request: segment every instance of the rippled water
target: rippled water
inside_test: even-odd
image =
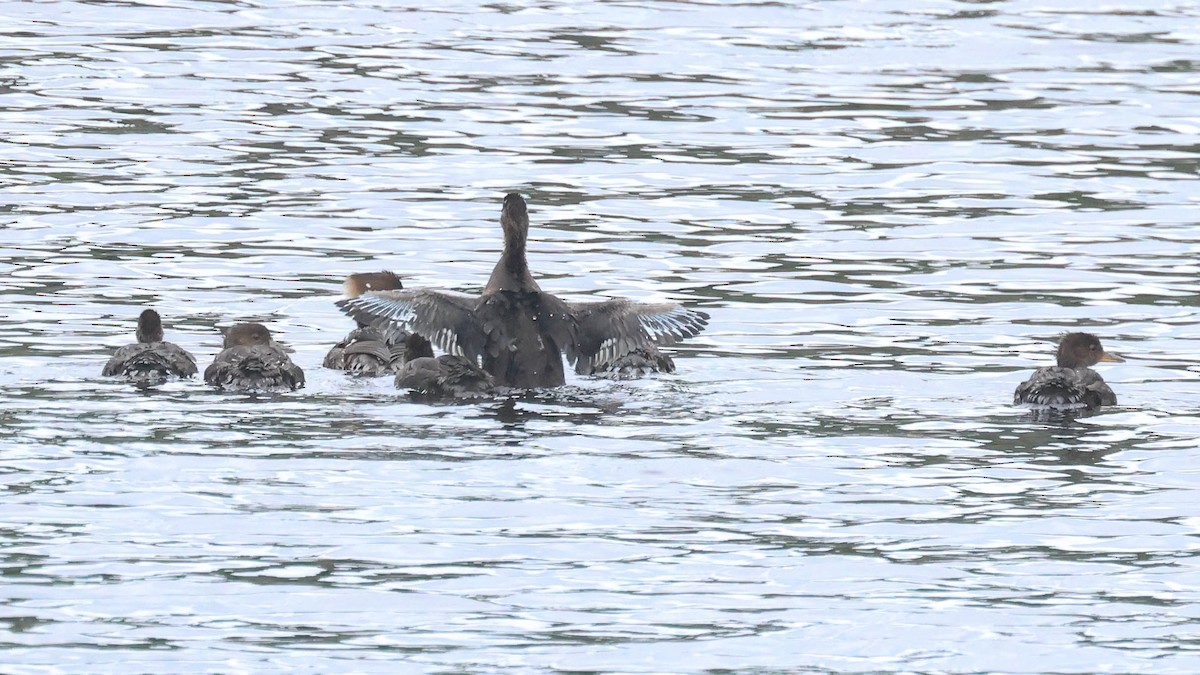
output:
[[[1200,118],[1200,8],[1185,2],[542,2],[491,4],[193,2],[9,2],[0,4],[0,167],[4,188],[0,337],[0,464],[7,489],[0,543],[5,575],[1,616],[4,672],[798,671],[1193,672],[1200,670],[1200,314]],[[675,351],[679,373],[625,384],[579,379],[531,398],[457,406],[414,404],[383,380],[360,382],[319,368],[324,351],[351,327],[332,305],[345,273],[394,268],[412,284],[478,291],[497,257],[499,198],[512,189],[528,195],[534,223],[530,258],[546,289],[577,300],[612,295],[682,301],[712,314],[710,330]],[[180,382],[149,393],[98,376],[109,353],[132,340],[133,320],[145,305],[164,313],[169,337],[208,362],[219,346],[215,326],[261,319],[294,349],[310,385],[298,393],[254,400]],[[1129,361],[1101,369],[1123,404],[1086,419],[1040,421],[1010,404],[1013,387],[1052,354],[1049,338],[1066,329],[1090,329]]]

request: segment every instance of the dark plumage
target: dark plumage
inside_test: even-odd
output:
[[[406,342],[410,358],[402,366],[395,379],[396,387],[409,389],[423,398],[452,399],[488,397],[496,391],[496,382],[492,376],[464,357],[455,355],[444,355],[434,358],[430,343],[419,335],[411,335]]]
[[[391,329],[388,325],[379,327],[362,327],[354,329],[328,352],[323,362],[323,367],[347,372],[353,374],[374,377],[397,372],[406,360],[403,339],[406,335],[403,331]]]
[[[1058,345],[1056,366],[1039,368],[1030,378],[1017,387],[1014,396],[1014,404],[1030,404],[1036,407],[1060,409],[1082,408],[1093,409],[1105,405],[1116,405],[1117,401],[1115,394],[1098,373],[1089,368],[1099,362],[1124,362],[1121,357],[1105,352],[1098,338],[1092,334],[1075,332],[1062,336]]]
[[[121,347],[105,365],[102,372],[103,376],[125,376],[136,383],[150,386],[162,383],[171,377],[192,378],[197,372],[197,365],[194,357],[181,347],[163,340],[164,334],[160,315],[152,309],[147,309],[140,313],[136,333],[138,343]]]
[[[654,345],[648,345],[633,350],[610,361],[594,363],[590,372],[581,372],[581,374],[593,375],[597,377],[621,380],[640,378],[649,373],[656,372],[674,373],[675,365],[671,357],[661,352]]]
[[[574,364],[578,373],[593,374],[628,355],[670,344],[698,334],[708,323],[708,314],[669,303],[647,304],[620,299],[586,303],[567,303],[540,289],[530,272],[525,254],[529,222],[526,204],[518,193],[505,196],[501,217],[505,246],[481,297],[424,289],[372,292],[336,303],[358,321],[375,326],[380,318],[426,336],[446,352],[465,357],[471,364],[478,363],[501,386],[524,388],[559,386],[564,383],[563,353]],[[651,357],[645,363],[657,364]]]
[[[392,325],[370,326],[359,320],[358,326],[328,352],[323,362],[324,367],[354,374],[373,377],[398,372],[406,359],[404,343],[408,333]],[[389,271],[374,273],[349,274],[343,286],[346,297],[353,298],[367,292],[382,290],[397,290],[403,287],[398,276]]]
[[[206,369],[204,375],[205,382],[223,389],[250,392],[266,392],[294,390],[304,386],[304,375],[301,369],[292,362],[285,351],[272,338],[267,328],[259,323],[243,323],[234,326],[224,331],[224,348]]]

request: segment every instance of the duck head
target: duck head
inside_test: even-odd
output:
[[[1089,367],[1100,362],[1124,362],[1123,358],[1104,351],[1100,341],[1096,336],[1088,333],[1077,332],[1065,334],[1060,340],[1057,352],[1057,366],[1067,368],[1080,368]]]
[[[380,272],[350,274],[343,283],[343,291],[347,298],[354,298],[368,292],[387,290],[398,290],[402,289],[401,281],[397,275],[389,270]]]
[[[139,343],[147,343],[160,342],[163,340],[164,334],[160,315],[154,310],[150,309],[146,309],[139,315],[136,336]]]
[[[224,336],[223,348],[227,349],[238,346],[253,346],[257,345],[270,346],[275,346],[269,330],[261,324],[255,323],[241,323],[226,329],[222,329]]]
[[[529,226],[529,221],[526,203],[519,193],[509,193],[504,197],[501,218],[501,222],[504,233],[505,247],[508,251],[524,253]]]

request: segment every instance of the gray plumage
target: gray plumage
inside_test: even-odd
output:
[[[496,383],[492,376],[464,357],[456,355],[444,355],[434,358],[431,343],[415,333],[409,337],[405,344],[409,359],[402,366],[395,379],[395,385],[399,388],[408,389],[421,398],[432,399],[457,399],[486,397],[496,392]]]
[[[676,370],[673,359],[660,351],[655,346],[651,345],[634,349],[609,361],[594,361],[591,365],[591,370],[583,370],[580,366],[582,362],[576,364],[577,373],[603,378],[621,380],[636,379],[655,372],[672,373]]]
[[[708,323],[708,314],[669,303],[646,304],[619,299],[585,303],[568,303],[540,290],[529,271],[524,249],[529,225],[525,202],[517,193],[506,195],[501,217],[506,246],[481,296],[425,289],[372,292],[337,302],[344,312],[363,324],[378,326],[381,320],[423,335],[439,348],[478,364],[502,386],[525,388],[558,386],[564,383],[562,354],[583,374],[599,373],[626,356],[646,355],[650,364],[658,346],[669,345],[699,333]]]
[[[274,342],[268,330],[260,324],[254,323],[236,324],[225,332],[224,348],[206,369],[204,375],[205,382],[223,389],[248,392],[273,392],[294,390],[304,386],[305,381],[303,371],[291,361],[284,349]]]
[[[608,301],[585,303],[571,303],[569,307],[579,326],[578,358],[575,363],[577,374],[596,374],[623,368],[630,372],[634,370],[674,372],[674,362],[658,350],[656,346],[673,344],[700,333],[708,323],[708,314],[669,303],[637,303],[624,299],[613,299]]]
[[[390,329],[387,325],[379,327],[361,327],[350,332],[347,337],[330,349],[323,361],[323,367],[369,377],[374,377],[397,372],[406,360],[404,341],[408,334],[403,331]]]
[[[373,326],[359,320],[357,328],[349,333],[345,338],[330,349],[323,361],[323,367],[347,372],[356,375],[372,377],[398,372],[408,357],[405,348],[405,341],[410,334],[393,324]],[[354,298],[368,292],[384,290],[397,290],[402,288],[401,280],[395,273],[388,271],[369,273],[356,273],[348,276],[343,285],[345,296]]]
[[[149,386],[160,384],[173,377],[188,378],[198,373],[195,357],[177,345],[163,340],[163,330],[160,316],[153,309],[146,309],[139,315],[137,333],[138,343],[119,348],[102,369],[102,376],[124,376],[138,384]]]
[[[1116,395],[1099,374],[1089,367],[1101,361],[1120,362],[1124,360],[1113,354],[1105,352],[1098,338],[1092,334],[1078,332],[1065,334],[1060,340],[1056,355],[1057,366],[1039,368],[1031,377],[1017,387],[1014,393],[1014,404],[1028,404],[1038,408],[1071,409],[1076,408],[1093,409],[1105,405],[1117,405]]]

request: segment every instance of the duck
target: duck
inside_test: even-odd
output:
[[[376,377],[399,371],[406,359],[405,344],[408,333],[391,325],[372,326],[357,320],[357,327],[330,349],[323,361],[323,367],[366,377]],[[357,297],[367,292],[382,290],[398,290],[402,288],[401,280],[393,271],[350,274],[343,283],[344,295],[349,298]]]
[[[161,384],[172,377],[189,378],[197,374],[198,370],[195,357],[178,345],[165,341],[161,317],[154,309],[144,309],[138,317],[136,333],[137,343],[119,348],[102,369],[102,376],[124,376],[133,381],[148,385]]]
[[[205,382],[224,390],[251,392],[275,392],[295,390],[304,386],[305,380],[303,371],[291,361],[284,348],[274,341],[269,330],[260,323],[241,323],[224,330],[223,349],[206,369],[204,375]]]
[[[708,314],[673,303],[637,303],[621,297],[595,302],[569,303],[541,290],[531,273],[526,254],[529,225],[528,207],[523,197],[514,191],[503,198],[500,221],[505,246],[481,295],[477,296],[431,289],[373,291],[335,303],[349,316],[370,326],[387,321],[427,337],[432,343],[448,353],[481,365],[498,386],[523,389],[556,387],[565,383],[563,355],[575,365],[576,373],[589,374],[637,350],[673,344],[702,332],[709,320]]]
[[[673,359],[653,345],[646,345],[632,350],[609,361],[592,363],[590,372],[583,372],[579,374],[590,375],[603,379],[624,380],[638,379],[654,372],[675,373],[675,365]]]
[[[1105,405],[1117,405],[1116,395],[1099,374],[1089,367],[1101,362],[1124,362],[1123,358],[1104,350],[1099,338],[1092,334],[1083,332],[1072,332],[1062,336],[1059,341],[1056,358],[1057,366],[1039,368],[1031,377],[1017,387],[1014,394],[1014,404],[1028,404],[1040,408],[1093,410]]]
[[[473,399],[489,397],[499,391],[494,378],[475,363],[463,356],[448,354],[434,357],[431,343],[415,332],[407,338],[405,348],[409,356],[395,377],[395,387],[406,389],[418,397],[426,400],[439,399]]]

